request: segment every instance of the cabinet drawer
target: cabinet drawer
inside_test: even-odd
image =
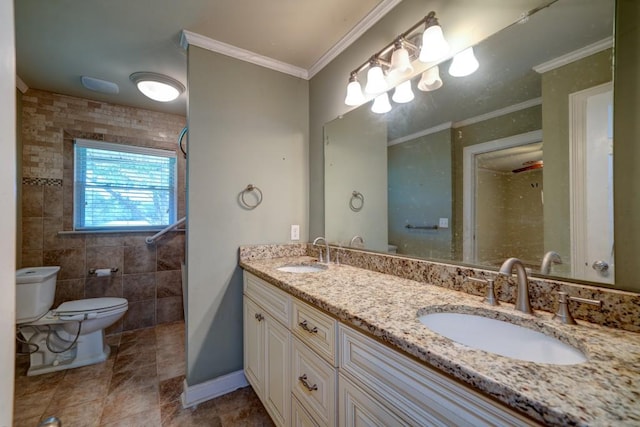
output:
[[[333,366],[337,366],[336,347],[337,325],[337,321],[329,316],[314,308],[300,301],[293,299],[293,313],[292,330],[296,336]]]
[[[292,356],[293,374],[291,378],[291,387],[293,395],[299,400],[302,405],[320,425],[333,426],[336,420],[336,369],[330,365],[307,347],[298,339],[294,337],[293,342]]]
[[[401,426],[410,426],[381,403],[373,398],[353,383],[343,375],[339,374],[338,394],[339,404],[339,420],[338,425],[341,427],[353,427],[357,426],[376,427]]]
[[[274,318],[289,328],[289,323],[291,308],[291,299],[289,295],[272,285],[248,272],[244,272],[244,293],[265,310],[269,314]]]
[[[291,427],[320,427],[313,419],[311,415],[307,412],[299,401],[293,396],[291,396],[292,404],[292,414]]]
[[[388,402],[389,406],[395,408],[409,424],[416,425],[445,426],[470,426],[501,425],[520,426],[533,425],[530,421],[511,410],[457,383],[443,375],[403,355],[344,325],[339,325],[339,369],[370,394],[380,400]]]

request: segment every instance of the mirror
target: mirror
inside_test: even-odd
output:
[[[614,285],[612,160],[613,128],[612,100],[614,0],[559,0],[473,46],[480,68],[467,77],[452,77],[448,72],[451,59],[438,65],[442,88],[425,92],[416,89],[420,74],[411,81],[416,99],[406,104],[394,104],[391,113],[374,114],[370,102],[325,125],[325,235],[331,242],[376,251],[495,269],[508,257],[520,257],[532,273]],[[360,209],[353,209],[354,200]]]

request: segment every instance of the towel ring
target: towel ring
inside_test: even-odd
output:
[[[242,203],[245,208],[250,210],[254,209],[261,204],[263,198],[263,194],[261,190],[256,186],[249,184],[246,188],[242,190],[240,194],[240,198]],[[258,194],[257,200],[254,204],[248,203],[245,199],[245,195],[248,193],[253,193],[254,191]]]
[[[353,190],[351,198],[349,202],[349,206],[352,211],[357,212],[361,211],[364,205],[364,196],[360,192]]]

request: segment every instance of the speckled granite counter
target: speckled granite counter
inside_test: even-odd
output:
[[[244,269],[266,280],[287,292],[331,314],[346,324],[371,334],[387,344],[444,372],[545,424],[554,425],[640,425],[640,334],[580,322],[578,326],[561,325],[551,321],[551,313],[538,311],[532,316],[515,311],[509,303],[494,308],[484,305],[479,297],[415,281],[344,265],[333,265],[326,271],[311,273],[287,273],[276,270],[281,265],[314,260],[306,256],[290,256],[278,258],[248,260],[241,259],[240,264]],[[451,311],[473,313],[510,321],[554,336],[582,350],[589,358],[588,362],[572,366],[547,365],[515,360],[466,347],[430,331],[418,321],[418,314]]]

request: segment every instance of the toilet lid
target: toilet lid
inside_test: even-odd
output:
[[[104,298],[92,298],[72,301],[68,301],[63,303],[53,311],[58,314],[70,313],[93,312],[98,312],[111,311],[128,306],[128,301],[123,298],[112,298],[106,297]]]

